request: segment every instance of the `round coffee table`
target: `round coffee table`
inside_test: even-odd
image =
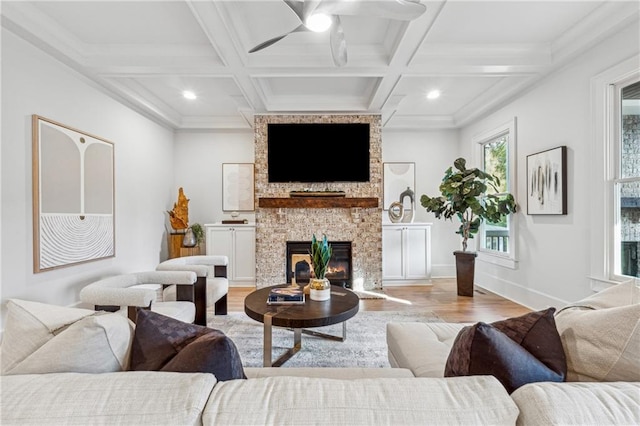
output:
[[[338,286],[331,286],[331,298],[326,301],[312,301],[307,294],[304,304],[296,305],[267,305],[267,299],[271,288],[289,286],[289,284],[282,284],[257,290],[249,294],[245,299],[245,313],[251,318],[264,324],[263,363],[265,367],[279,367],[301,349],[302,345],[301,333],[342,341],[346,340],[346,321],[355,315],[359,309],[359,297],[351,291]],[[285,353],[279,357],[276,361],[272,362],[272,326],[291,328],[294,332],[294,345]],[[342,322],[342,336],[335,336],[305,329],[330,325]]]

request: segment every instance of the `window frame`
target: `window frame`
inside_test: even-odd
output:
[[[597,292],[624,281],[628,281],[628,277],[613,274],[612,239],[615,234],[615,219],[611,216],[615,210],[611,207],[615,200],[614,188],[611,183],[614,176],[614,168],[616,157],[614,140],[615,134],[615,113],[612,109],[614,100],[613,95],[614,85],[634,78],[640,78],[640,71],[637,66],[638,56],[634,55],[607,69],[591,78],[590,102],[591,106],[591,156],[590,167],[591,171],[589,181],[592,190],[589,204],[591,213],[590,218],[591,239],[589,263],[590,267],[588,277],[591,290]]]
[[[473,137],[472,140],[476,147],[476,152],[480,168],[484,171],[484,145],[491,142],[504,135],[508,135],[507,142],[507,175],[508,179],[506,191],[512,194],[517,201],[517,158],[516,154],[517,148],[517,117],[514,118],[494,128]],[[518,213],[508,215],[507,219],[508,223],[509,237],[509,248],[508,252],[503,252],[484,248],[482,241],[486,241],[485,227],[485,223],[483,222],[477,235],[475,243],[479,260],[505,267],[516,269],[518,260],[518,227],[517,223],[518,219]],[[518,212],[522,207],[518,205]]]
[[[609,213],[610,218],[606,233],[609,247],[607,263],[608,278],[613,281],[625,281],[634,278],[621,273],[622,260],[621,245],[621,201],[619,185],[626,183],[638,181],[639,177],[622,177],[622,153],[623,149],[622,126],[622,88],[640,81],[640,74],[632,74],[611,83],[608,88],[608,117],[609,139],[608,143],[609,151],[609,178],[607,184],[611,209]]]

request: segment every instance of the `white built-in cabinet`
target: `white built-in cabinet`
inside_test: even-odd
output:
[[[206,242],[206,251],[207,255],[226,255],[229,260],[227,271],[230,286],[255,286],[256,280],[255,241],[255,225],[251,224],[242,224],[232,225],[217,223],[213,224],[205,224]]]
[[[394,284],[425,284],[430,282],[431,276],[431,266],[430,245],[431,223],[396,223],[382,225],[382,259],[383,263],[382,272],[383,285]]]

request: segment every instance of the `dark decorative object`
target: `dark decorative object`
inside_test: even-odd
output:
[[[309,263],[305,260],[300,260],[295,265],[295,280],[296,284],[302,287],[306,286],[309,283],[311,275],[310,271],[310,267]]]
[[[509,393],[528,383],[546,381],[561,382],[565,381],[567,370],[567,361],[554,318],[555,307],[488,324],[481,322],[463,328],[455,339],[445,367],[444,377],[476,375],[492,375],[500,381]]]
[[[500,182],[498,177],[489,174],[477,168],[466,169],[466,159],[459,158],[454,161],[455,172],[451,166],[446,171],[439,188],[441,195],[437,197],[421,196],[421,205],[428,211],[434,213],[436,218],[442,218],[451,220],[454,215],[460,220],[461,224],[456,233],[461,235],[463,252],[467,252],[467,241],[479,231],[482,221],[499,222],[504,219],[506,215],[517,212],[517,207],[513,195],[508,193],[499,196],[486,191],[490,185],[497,193]],[[456,265],[456,269],[465,271],[474,267],[476,253],[472,257],[456,255],[456,263],[463,258],[465,263],[460,266]],[[461,287],[467,287],[469,283],[464,283],[458,280],[458,295],[473,296],[472,287],[470,293],[467,288],[461,291]],[[465,264],[473,261],[471,266]]]
[[[218,381],[223,381],[237,379],[246,379],[239,353],[233,341],[221,331],[194,324],[190,324],[144,309],[138,309],[137,314],[136,327],[132,345],[130,370],[137,371],[207,372],[214,374]]]

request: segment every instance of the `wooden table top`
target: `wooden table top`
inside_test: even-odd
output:
[[[244,306],[245,313],[251,318],[260,322],[264,322],[264,315],[268,313],[272,314],[272,326],[295,328],[304,328],[319,327],[343,322],[354,316],[359,311],[359,297],[350,290],[335,285],[331,285],[331,298],[326,301],[313,301],[307,294],[305,298],[305,304],[295,305],[267,305],[267,298],[272,287],[287,287],[291,284],[283,284],[256,290],[248,295],[245,299]]]

